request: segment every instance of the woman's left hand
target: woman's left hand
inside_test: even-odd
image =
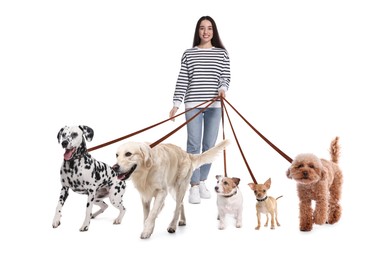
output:
[[[225,98],[226,95],[224,90],[220,89],[218,93],[218,96],[224,98]]]

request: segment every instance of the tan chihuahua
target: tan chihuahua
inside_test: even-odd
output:
[[[271,177],[264,184],[260,184],[248,183],[249,187],[253,190],[257,201],[256,206],[257,220],[258,224],[255,229],[259,231],[261,224],[260,225],[261,213],[265,214],[267,218],[266,222],[264,226],[267,227],[269,220],[269,214],[271,217],[271,229],[275,229],[275,220],[278,227],[280,225],[277,218],[277,204],[276,200],[282,197],[282,195],[276,198],[267,195],[267,191],[271,185]]]

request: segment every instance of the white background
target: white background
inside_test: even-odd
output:
[[[389,8],[387,1],[301,1],[156,1],[16,1],[1,1],[0,8],[1,159],[2,163],[0,230],[2,259],[13,259],[54,257],[58,259],[120,259],[143,258],[185,259],[238,258],[279,259],[283,257],[305,259],[354,258],[389,259],[386,240],[389,232],[388,188],[389,132],[388,112],[390,108],[388,94],[390,65]],[[143,219],[139,196],[130,182],[124,200],[127,212],[121,225],[111,225],[118,212],[112,207],[92,222],[88,232],[78,232],[84,218],[86,197],[71,192],[63,210],[62,224],[55,230],[51,225],[60,190],[59,171],[64,152],[56,141],[57,132],[65,125],[83,124],[95,129],[95,138],[87,145],[91,147],[128,134],[166,119],[172,104],[172,97],[183,51],[191,46],[196,22],[202,15],[210,15],[216,20],[222,40],[230,54],[232,79],[227,99],[254,127],[290,157],[302,152],[311,152],[327,159],[330,140],[339,135],[342,151],[340,162],[344,175],[342,204],[343,214],[340,222],[334,225],[314,226],[313,232],[299,232],[298,205],[295,183],[284,175],[289,163],[269,146],[230,109],[230,117],[250,167],[259,183],[272,178],[271,196],[284,195],[278,202],[280,227],[273,230],[265,227],[256,232],[255,199],[247,184],[252,181],[235,143],[227,151],[227,175],[241,178],[240,186],[244,196],[244,220],[242,229],[236,229],[231,221],[223,232],[216,227],[216,195],[198,205],[190,205],[185,197],[187,227],[179,227],[175,235],[166,232],[172,213],[173,200],[169,197],[149,240],[140,240]],[[183,123],[183,117],[169,122],[136,136],[132,140],[154,142]],[[118,143],[92,152],[93,156],[110,164],[114,163]],[[208,182],[210,190],[215,184],[215,175],[224,173],[222,156],[213,165]],[[184,128],[167,140],[185,148],[186,135]],[[225,127],[227,138],[234,139],[228,123]]]

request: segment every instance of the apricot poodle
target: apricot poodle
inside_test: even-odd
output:
[[[339,137],[331,141],[330,150],[331,161],[319,158],[313,154],[298,154],[287,171],[287,177],[296,181],[297,185],[297,191],[300,203],[299,205],[300,215],[300,231],[311,231],[313,227],[313,223],[319,225],[326,224],[333,224],[339,221],[342,210],[340,205],[340,201],[343,179],[342,172],[338,164],[340,154]],[[312,206],[312,201],[316,202],[314,212]]]

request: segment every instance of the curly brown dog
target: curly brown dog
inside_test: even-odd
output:
[[[300,210],[300,231],[311,231],[314,223],[320,225],[327,223],[332,225],[340,220],[342,210],[339,201],[340,201],[343,178],[341,169],[339,168],[338,163],[340,153],[339,136],[331,141],[330,150],[331,161],[319,158],[312,154],[299,154],[292,162],[292,164],[287,171],[287,177],[296,181],[298,195],[300,202],[299,206]],[[313,201],[315,201],[315,206],[314,213],[311,206]]]

